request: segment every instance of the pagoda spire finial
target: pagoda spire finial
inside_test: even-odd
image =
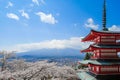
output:
[[[106,27],[106,0],[104,0],[103,11],[103,19],[102,19],[103,31],[108,31],[108,29]]]

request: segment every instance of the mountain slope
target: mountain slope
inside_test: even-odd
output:
[[[34,56],[43,57],[45,56],[48,57],[46,56],[50,57],[54,56],[58,57],[71,56],[77,56],[84,57],[84,54],[80,54],[80,51],[75,49],[40,49],[42,50],[38,50],[26,52],[22,52],[17,54],[19,56],[26,56],[24,55]]]

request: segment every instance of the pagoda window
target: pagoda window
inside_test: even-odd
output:
[[[99,67],[97,65],[96,70],[98,73],[99,71]]]
[[[115,36],[101,36],[101,38],[115,38]]]
[[[93,54],[93,56],[96,56],[96,54]]]
[[[116,40],[114,39],[101,39],[101,42],[116,42]]]
[[[92,71],[94,71],[94,67],[92,67]]]
[[[101,52],[116,52],[116,49],[110,49],[104,50],[106,49],[101,49]]]
[[[100,50],[96,50],[96,52],[100,52]]]
[[[94,50],[93,56],[96,57],[96,56],[100,56],[100,50]]]
[[[97,56],[100,56],[100,53],[97,53]]]
[[[118,72],[118,67],[114,66],[108,66],[110,67],[103,66],[105,67],[101,67],[101,72]]]
[[[100,42],[100,37],[99,36],[97,37],[92,41],[99,42]]]
[[[116,53],[101,53],[101,56],[116,56]]]
[[[94,50],[95,53],[96,51],[96,53],[101,51],[99,50]]]
[[[91,70],[92,70],[92,69],[91,65],[88,65],[88,69]]]
[[[111,42],[115,41],[116,37],[115,39],[115,36],[101,36],[101,42]]]

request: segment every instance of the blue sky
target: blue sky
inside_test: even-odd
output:
[[[0,38],[1,36],[0,43],[0,48],[2,49],[21,50],[19,51],[39,49],[48,48],[61,48],[59,49],[68,48],[75,48],[80,49],[84,47],[84,44],[80,42],[81,38],[87,35],[91,29],[101,30],[102,18],[103,0],[18,0],[0,0],[1,5],[0,6]],[[118,0],[107,0],[107,26],[109,30],[120,31],[120,15],[119,17],[120,12],[119,10],[120,4],[119,6],[120,1]]]

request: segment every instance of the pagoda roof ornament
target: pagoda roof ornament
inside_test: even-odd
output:
[[[105,31],[108,31],[108,28],[106,28],[106,0],[104,0],[103,11],[103,17],[102,21],[103,29],[101,30]]]

